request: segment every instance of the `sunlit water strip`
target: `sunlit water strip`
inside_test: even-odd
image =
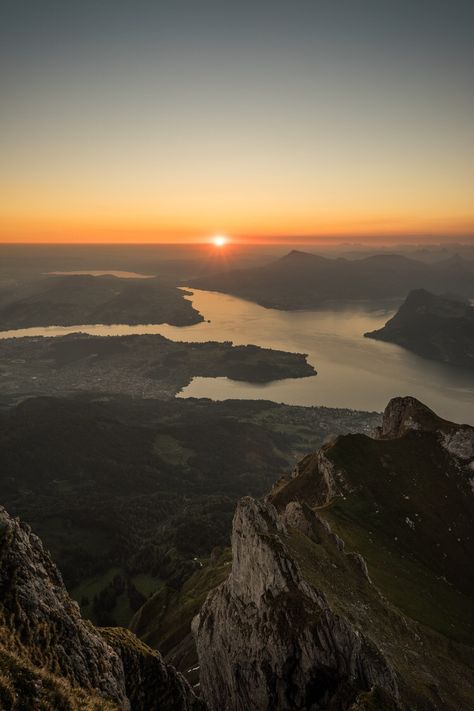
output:
[[[208,397],[214,399],[237,398],[261,398],[298,405],[319,405],[381,411],[392,396],[411,394],[418,397],[444,417],[474,424],[474,372],[423,359],[398,346],[363,338],[364,333],[380,327],[393,313],[393,308],[374,308],[364,304],[348,308],[290,312],[267,309],[247,301],[223,294],[193,290],[191,301],[208,321],[188,327],[177,327],[166,325],[81,325],[66,327],[31,328],[0,332],[0,338],[31,336],[62,336],[76,332],[105,336],[140,334],[160,334],[176,341],[231,341],[237,344],[254,344],[266,347],[308,354],[308,360],[318,370],[318,375],[310,378],[281,380],[265,385],[236,382],[225,378],[196,378],[181,392],[180,397]]]

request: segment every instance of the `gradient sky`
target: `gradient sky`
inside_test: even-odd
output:
[[[200,240],[217,231],[257,240],[281,235],[451,237],[474,235],[474,1],[468,0],[242,0],[235,2],[200,0],[0,0],[1,163],[0,170],[0,241],[151,241]]]

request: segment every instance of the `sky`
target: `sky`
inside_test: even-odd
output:
[[[154,242],[201,241],[215,233],[225,233],[235,240],[266,241],[298,238],[443,239],[469,238],[474,235],[474,2],[468,0],[240,0],[236,2],[203,0],[0,0],[0,242]]]

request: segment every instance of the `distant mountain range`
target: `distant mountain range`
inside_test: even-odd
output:
[[[424,290],[413,290],[408,296],[395,315],[381,329],[366,333],[366,337],[398,344],[424,357],[459,366],[474,368],[474,307],[467,301],[455,296],[445,295],[435,295]]]
[[[260,267],[222,272],[190,281],[190,286],[201,289],[227,293],[253,301],[267,307],[281,309],[307,309],[316,308],[333,301],[342,302],[358,300],[403,298],[412,289],[423,288],[437,292],[455,290],[465,296],[474,296],[474,261],[455,256],[442,261],[430,264],[396,254],[386,254],[350,260],[343,258],[332,259],[300,251],[294,250],[282,258]]]

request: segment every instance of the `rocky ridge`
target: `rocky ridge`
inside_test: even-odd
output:
[[[325,594],[307,582],[297,561],[285,541],[289,534],[285,519],[312,535],[322,523],[298,505],[290,505],[282,518],[270,503],[244,499],[240,503],[235,516],[232,542],[234,557],[230,578],[206,602],[194,623],[201,669],[201,681],[206,699],[211,709],[226,708],[239,711],[250,708],[282,710],[326,707],[328,703],[344,708],[375,688],[379,694],[389,699],[394,708],[399,694],[396,678],[383,653],[345,617],[336,613],[331,607]]]
[[[230,577],[209,595],[193,625],[200,663],[202,692],[210,709],[307,710],[391,709],[468,711],[473,705],[474,636],[459,639],[473,612],[470,580],[462,580],[472,553],[474,500],[465,483],[472,461],[467,456],[474,429],[445,422],[413,398],[397,398],[389,403],[376,439],[358,435],[341,436],[314,455],[308,455],[289,478],[279,482],[264,502],[246,498],[239,503],[234,519],[232,539],[233,561]],[[461,551],[454,554],[449,541],[441,548],[441,528],[452,522],[453,510],[463,537],[455,541]],[[412,492],[410,483],[427,498],[422,521],[410,511]],[[433,450],[427,471],[412,466],[427,449]],[[456,611],[463,604],[458,633],[454,631]],[[442,599],[441,622],[437,617],[436,598]],[[444,618],[450,619],[445,629],[441,629]],[[443,497],[437,509],[435,497]],[[400,595],[395,579],[406,595]],[[422,613],[418,601],[422,595]]]
[[[203,707],[182,677],[171,667],[165,664],[158,653],[148,648],[124,630],[101,631],[81,618],[78,605],[68,595],[59,572],[37,536],[33,534],[27,525],[9,516],[5,509],[0,508],[0,657],[0,696],[2,709],[60,709],[78,708],[119,709],[126,711],[151,711],[156,708],[171,710],[178,708],[188,711],[197,711]]]

